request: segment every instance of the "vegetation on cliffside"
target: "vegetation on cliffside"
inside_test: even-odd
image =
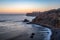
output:
[[[44,25],[56,28],[60,28],[60,8],[58,9],[54,9],[40,13],[40,15],[36,17],[36,18],[32,20],[32,24],[33,23]]]

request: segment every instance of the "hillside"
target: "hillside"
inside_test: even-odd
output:
[[[53,10],[46,11],[42,13],[34,19],[33,18],[32,23],[41,24],[39,25],[44,25],[56,28],[60,28],[60,9],[51,9]]]

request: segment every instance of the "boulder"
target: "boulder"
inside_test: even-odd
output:
[[[23,22],[29,22],[29,20],[25,19],[24,18]]]

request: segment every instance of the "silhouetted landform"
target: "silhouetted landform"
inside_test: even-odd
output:
[[[29,20],[25,19],[24,18],[23,22],[29,22]]]
[[[41,13],[43,12],[33,12],[31,13],[27,13],[26,16],[37,16]]]

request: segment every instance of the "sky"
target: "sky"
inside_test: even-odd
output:
[[[8,13],[24,13],[33,12],[33,11],[37,12],[42,11],[40,12],[45,11],[52,9],[60,8],[60,0],[0,0],[0,14],[1,12]]]

